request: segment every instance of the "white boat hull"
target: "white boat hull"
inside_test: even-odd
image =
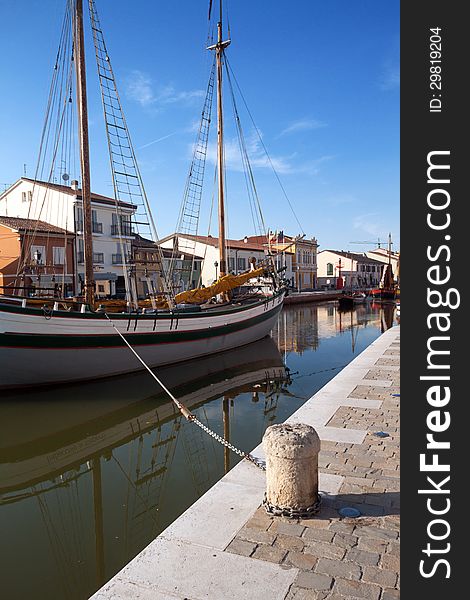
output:
[[[87,319],[80,315],[68,316],[58,313],[49,318],[37,311],[27,313],[2,311],[0,306],[0,389],[80,381],[113,376],[143,369],[142,365],[120,338],[104,315],[99,318]],[[272,298],[254,305],[235,310],[214,312],[204,316],[196,313],[171,318],[167,315],[129,317],[125,315],[111,315],[112,322],[149,366],[165,365],[219,352],[251,343],[268,335],[275,323],[282,306],[284,294],[280,293]]]

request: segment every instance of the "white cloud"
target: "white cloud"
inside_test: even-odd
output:
[[[150,78],[142,72],[135,70],[128,79],[126,89],[128,97],[136,101],[144,107],[154,103],[155,102],[155,98],[152,87],[152,82]]]
[[[153,81],[149,75],[139,70],[133,70],[127,80],[126,93],[128,97],[145,107],[166,105],[178,103],[189,103],[195,99],[203,97],[205,93],[203,90],[198,90],[178,91],[171,83],[164,86],[156,87]]]
[[[185,91],[177,92],[173,86],[166,86],[160,93],[156,99],[163,104],[171,104],[181,102],[189,102],[194,99],[203,97],[205,93],[203,90],[199,90]]]
[[[381,77],[379,84],[381,90],[386,91],[392,90],[398,88],[400,85],[400,74],[399,67],[397,66],[388,65],[384,70]]]
[[[386,91],[397,89],[400,85],[400,47],[399,36],[395,36],[390,45],[387,55],[384,59],[378,83],[381,90]]]
[[[271,163],[274,168],[279,174],[292,173],[293,167],[292,161],[296,155],[286,156],[271,156],[271,162],[269,160],[264,151],[257,133],[255,131],[246,141],[247,152],[249,157],[250,163],[253,169],[267,168],[271,169]],[[224,148],[225,165],[228,170],[243,172],[244,168],[239,145],[238,138],[225,139]],[[208,144],[207,159],[210,163],[215,164],[217,160],[217,147],[215,141]]]
[[[385,237],[386,235],[384,228],[380,221],[377,217],[379,217],[379,213],[366,213],[368,214],[359,215],[353,219],[353,227],[371,235],[375,237]]]
[[[250,163],[253,169],[274,169],[278,174],[283,175],[301,173],[312,175],[317,175],[320,169],[321,164],[335,158],[332,156],[323,156],[316,159],[305,161],[300,160],[296,152],[289,155],[270,155],[270,160],[267,156],[257,132],[253,131],[249,138],[246,141],[246,147]],[[241,156],[238,138],[226,138],[224,146],[225,165],[228,170],[243,172],[244,168],[243,162]],[[207,159],[210,163],[215,164],[217,160],[217,149],[215,141],[208,144]]]
[[[279,137],[290,134],[305,131],[326,127],[326,123],[313,119],[304,119],[293,122],[284,129],[279,135]]]

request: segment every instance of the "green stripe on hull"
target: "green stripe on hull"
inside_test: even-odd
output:
[[[81,335],[77,336],[69,335],[39,335],[8,333],[0,334],[0,347],[65,349],[76,348],[99,348],[120,347],[125,345],[118,335]],[[139,346],[193,341],[220,336],[243,330],[263,322],[279,313],[282,308],[282,302],[275,309],[267,310],[262,314],[246,320],[222,326],[193,331],[179,331],[124,334],[127,341],[133,346]]]

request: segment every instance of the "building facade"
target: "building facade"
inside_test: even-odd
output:
[[[365,254],[332,250],[323,250],[318,253],[318,285],[323,289],[359,289],[375,287],[379,284],[381,277],[384,264],[379,261],[370,258]]]
[[[169,274],[172,261],[171,273],[173,289],[176,293],[197,287],[201,279],[201,269],[202,257],[191,255],[187,252],[179,252],[174,254],[172,249],[160,247],[155,243],[140,236],[135,236],[132,243],[135,281],[138,298],[143,298],[163,291],[162,272],[161,260],[163,259],[163,271]]]
[[[0,292],[6,295],[21,296],[59,295],[63,297],[74,295],[75,291],[74,253],[75,237],[73,233],[45,222],[11,217],[0,217]]]
[[[368,257],[385,264],[391,263],[393,274],[396,282],[399,278],[399,268],[400,256],[398,252],[388,251],[387,249],[379,247],[371,251],[367,251],[366,254]]]
[[[74,268],[76,289],[79,294],[84,281],[83,201],[77,181],[72,181],[70,186],[36,181],[23,177],[16,182],[0,195],[0,215],[11,217],[26,218],[46,222],[75,234]],[[93,264],[97,296],[102,297],[121,295],[125,292],[124,271],[133,251],[131,245],[134,235],[131,224],[131,218],[137,207],[124,202],[118,202],[118,213],[115,199],[91,193],[93,245]]]
[[[181,234],[173,234],[160,240],[159,243],[163,249],[173,249],[174,245],[184,254],[196,256],[202,265],[200,269],[200,279],[203,286],[210,286],[220,275],[219,260],[218,239],[211,236],[196,236]],[[254,258],[256,264],[266,259],[267,248],[263,245],[246,237],[242,240],[227,240],[227,265],[229,273],[237,274],[249,271]]]
[[[317,261],[318,243],[316,238],[307,239],[303,236],[291,237],[282,232],[270,232],[269,245],[271,249],[279,253],[280,260],[284,262],[286,267],[285,272],[286,279],[290,281],[292,288],[298,291],[316,289],[317,285]],[[257,237],[258,240],[264,239],[267,247],[266,238]]]

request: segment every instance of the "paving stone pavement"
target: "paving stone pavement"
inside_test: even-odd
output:
[[[367,434],[362,444],[322,441],[319,463],[319,471],[344,477],[339,493],[333,496],[323,496],[321,512],[313,519],[295,520],[270,516],[260,507],[226,548],[228,552],[300,569],[284,600],[394,600],[399,597],[399,478],[400,440],[399,417],[400,400],[399,341],[398,336],[347,398],[381,401],[380,408],[363,408],[340,406],[326,426],[366,430]],[[357,518],[341,518],[337,510],[345,506],[358,508],[362,515]],[[391,382],[390,388],[374,384],[374,380]],[[376,437],[376,432],[386,432],[388,437]]]

